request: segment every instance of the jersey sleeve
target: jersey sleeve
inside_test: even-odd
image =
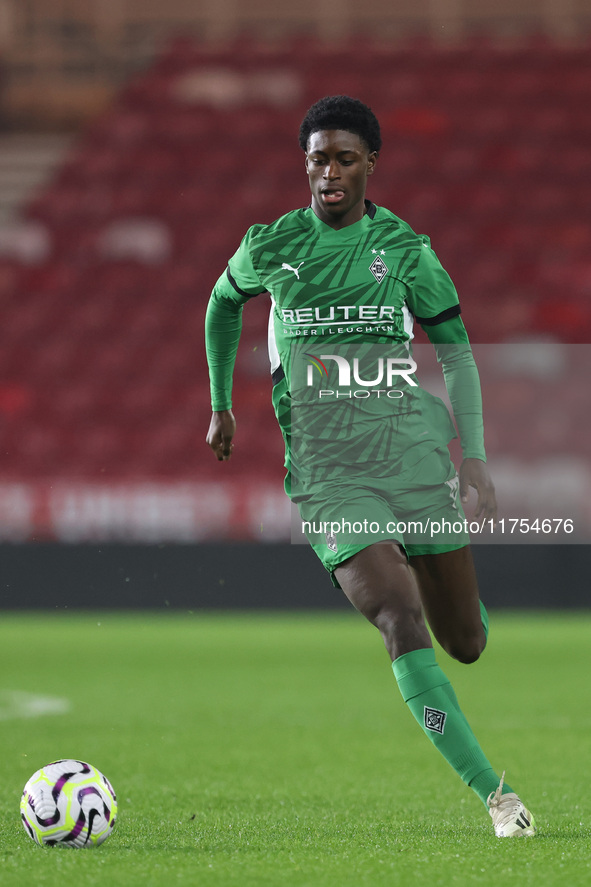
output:
[[[261,282],[254,265],[252,257],[252,245],[253,239],[262,226],[256,225],[249,229],[236,252],[229,261],[226,273],[229,282],[238,295],[248,298],[258,295],[266,291],[265,287]]]
[[[421,241],[420,252],[414,281],[411,287],[407,302],[408,306],[419,324],[426,327],[436,325],[460,314],[461,309],[457,292],[449,275],[442,266],[438,258],[432,249],[428,237],[422,236]]]
[[[425,330],[437,353],[437,357],[442,367],[445,382],[458,428],[464,458],[476,458],[486,461],[483,426],[481,389],[478,371],[474,360],[465,328],[459,315],[461,310],[456,288],[431,247],[428,237],[421,237],[421,249],[411,296],[406,300],[417,321]]]
[[[227,268],[214,287],[207,308],[205,323],[205,340],[210,380],[212,408],[215,411],[230,409],[232,405],[231,398],[234,366],[242,327],[242,310],[245,303],[251,298],[266,290],[261,284],[253,264],[249,247],[253,229],[249,229],[238,250],[230,260]]]
[[[465,328],[460,317],[455,317],[433,326],[426,326],[427,335],[435,348],[438,360],[442,367],[445,383],[458,429],[464,458],[476,458],[486,462],[486,453],[484,445],[484,437],[481,390],[479,376]]]

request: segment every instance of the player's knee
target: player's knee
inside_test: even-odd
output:
[[[445,644],[446,651],[450,656],[463,664],[472,664],[478,660],[484,649],[486,643],[486,639],[483,632],[459,638],[455,638],[451,641]]]
[[[385,645],[393,660],[404,652],[429,645],[428,634],[422,615],[421,607],[397,608],[384,607],[376,615],[374,623],[380,632]]]

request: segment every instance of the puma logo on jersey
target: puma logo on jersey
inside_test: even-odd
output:
[[[282,265],[282,270],[288,270],[293,272],[298,280],[300,279],[299,270],[304,263],[303,261],[295,268],[289,264],[285,262]]]

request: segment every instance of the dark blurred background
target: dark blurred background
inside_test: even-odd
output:
[[[236,449],[231,463],[218,465],[204,443],[210,412],[203,334],[204,311],[211,288],[248,227],[308,203],[309,194],[296,132],[306,108],[324,94],[349,93],[371,105],[383,125],[384,149],[368,195],[431,237],[434,248],[457,285],[470,338],[481,346],[487,447],[502,506],[511,500],[516,516],[573,518],[576,531],[567,539],[529,533],[518,545],[476,545],[484,598],[494,605],[587,606],[591,512],[591,408],[591,0],[424,0],[374,1],[369,8],[349,0],[305,0],[285,6],[269,0],[167,0],[0,0],[0,604],[5,608],[135,606],[165,607],[330,606],[342,603],[309,549],[290,545],[290,509],[282,489],[282,441],[271,410],[266,340],[269,299],[261,295],[247,306],[235,377]]]

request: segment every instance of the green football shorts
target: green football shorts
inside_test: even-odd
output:
[[[402,547],[408,557],[446,552],[463,547],[470,542],[465,516],[459,496],[459,479],[446,444],[456,435],[447,410],[441,402],[427,399],[425,409],[396,419],[396,450],[387,461],[369,462],[360,457],[346,464],[337,456],[331,461],[311,447],[308,460],[299,459],[300,471],[293,464],[293,410],[285,379],[281,379],[273,388],[273,402],[286,447],[286,492],[299,509],[300,523],[292,538],[306,537],[329,573],[335,586],[340,587],[333,573],[337,566],[361,550],[379,541],[394,540]]]
[[[333,572],[337,566],[364,548],[379,541],[394,540],[401,546],[409,558],[416,555],[442,553],[460,548],[470,543],[465,516],[459,496],[459,478],[446,448],[432,450],[410,469],[397,475],[372,477],[367,475],[340,477],[336,485],[311,484],[308,495],[296,497],[304,534],[329,573],[334,585],[339,586]]]

